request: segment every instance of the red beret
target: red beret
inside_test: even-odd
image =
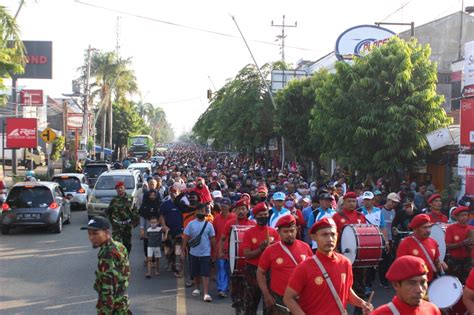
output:
[[[470,212],[469,207],[461,206],[457,207],[455,210],[451,211],[453,212],[450,214],[455,216],[463,212]]]
[[[435,194],[431,195],[428,199],[428,203],[430,203],[434,200],[438,198],[442,199],[440,198],[442,198],[440,194]]]
[[[337,228],[335,221],[331,218],[324,218],[319,221],[313,224],[313,225],[310,229],[309,233],[311,234],[315,234],[318,230],[326,228]]]
[[[251,199],[251,196],[247,193],[243,193],[241,196],[240,200],[244,199],[245,198],[249,200]]]
[[[412,220],[408,226],[409,228],[413,229],[418,227],[427,223],[431,223],[431,218],[426,214],[417,214]]]
[[[234,206],[236,208],[244,206],[248,208],[248,201],[244,199],[241,199],[237,201]]]
[[[258,187],[257,191],[258,193],[263,192],[268,193],[268,188],[266,186],[262,185]]]
[[[357,199],[357,196],[355,192],[347,192],[343,197],[344,200],[347,199],[351,198],[356,199]]]
[[[264,202],[260,202],[254,206],[252,210],[253,216],[256,216],[258,213],[269,210],[268,209],[267,206]]]
[[[115,189],[122,186],[126,186],[125,185],[123,181],[120,181],[116,183],[115,188]]]
[[[385,276],[390,281],[401,281],[409,279],[414,277],[428,274],[428,268],[425,263],[423,259],[419,257],[409,255],[405,255],[397,258],[392,264],[388,270]]]
[[[279,218],[275,226],[276,228],[283,227],[288,227],[293,226],[296,224],[296,220],[294,216],[290,214],[286,215],[284,215]]]

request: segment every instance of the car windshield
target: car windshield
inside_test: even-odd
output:
[[[18,187],[13,187],[8,195],[7,200],[7,204],[12,208],[39,208],[37,207],[45,208],[49,206],[53,201],[53,197],[51,191],[47,187],[37,186],[20,186]]]
[[[75,177],[55,177],[54,179],[53,177],[53,181],[58,183],[60,185],[64,192],[70,192],[77,191],[82,188],[79,179]]]
[[[94,188],[96,190],[111,190],[115,189],[115,186],[117,182],[123,181],[126,189],[133,189],[135,184],[133,176],[121,175],[106,175],[108,176],[104,176],[100,177],[96,184]]]
[[[107,171],[108,170],[107,166],[103,165],[87,165],[84,170],[84,174],[88,176],[89,177],[95,178],[99,177],[102,173]]]

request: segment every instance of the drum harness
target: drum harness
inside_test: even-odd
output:
[[[400,315],[400,313],[396,307],[393,303],[394,302],[389,302],[387,305],[391,311],[393,315]]]
[[[432,260],[423,244],[414,236],[411,236],[417,243],[423,252],[425,256],[426,256],[429,263],[433,270],[434,271],[438,270],[437,269],[434,264],[433,260]]]

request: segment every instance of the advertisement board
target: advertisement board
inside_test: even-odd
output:
[[[474,145],[474,98],[461,99],[460,110],[460,142],[461,146],[469,147]]]
[[[37,118],[6,118],[6,149],[23,148],[37,148]]]
[[[37,90],[25,89],[20,91],[20,105],[27,106],[43,106],[43,90]]]
[[[454,144],[454,141],[449,129],[450,128],[442,128],[427,134],[427,139],[432,151],[434,151],[445,146]]]
[[[16,78],[35,79],[52,79],[52,64],[53,60],[52,51],[52,41],[23,41],[26,51],[26,60],[25,71],[23,74],[15,75]]]
[[[83,114],[77,113],[68,113],[67,120],[67,128],[70,129],[81,129],[83,126]]]
[[[470,197],[474,197],[474,168],[468,168],[466,169],[465,186],[465,195],[469,196]]]
[[[464,54],[465,58],[464,59],[462,93],[463,97],[474,97],[474,41],[465,43],[464,49]]]

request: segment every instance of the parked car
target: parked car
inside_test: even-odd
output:
[[[103,173],[111,170],[111,168],[109,164],[104,162],[105,163],[90,163],[86,164],[84,168],[83,173],[86,177],[90,187],[94,187],[95,184],[100,175]]]
[[[151,161],[154,165],[155,163],[155,167],[160,166],[161,166],[163,162],[164,162],[166,158],[163,156],[153,156],[152,158],[151,156]]]
[[[5,201],[6,197],[7,189],[6,184],[4,180],[0,180],[0,204],[1,204]]]
[[[143,193],[142,186],[143,188],[143,178],[139,170],[112,170],[101,175],[97,181],[97,182],[90,194],[89,201],[87,207],[87,212],[89,219],[98,215],[105,215],[105,212],[108,207],[110,202],[117,194],[115,187],[117,182],[123,181],[125,185],[126,193],[133,198],[133,205],[139,207]]]
[[[63,191],[69,198],[71,205],[71,207],[78,208],[82,210],[87,210],[87,203],[90,190],[87,180],[85,175],[80,173],[64,173],[62,174],[55,175],[52,179],[53,182],[57,182],[61,187]]]
[[[139,170],[143,178],[145,172],[148,170],[149,172],[149,176],[152,172],[152,167],[151,163],[146,162],[142,162],[140,163],[134,163],[130,164],[127,168],[129,170]]]
[[[56,233],[62,233],[63,225],[71,222],[71,211],[69,201],[57,182],[21,182],[14,185],[8,193],[6,201],[2,205],[2,212],[1,216],[0,227],[2,234],[8,234],[10,229],[19,226],[43,226],[51,229]]]

